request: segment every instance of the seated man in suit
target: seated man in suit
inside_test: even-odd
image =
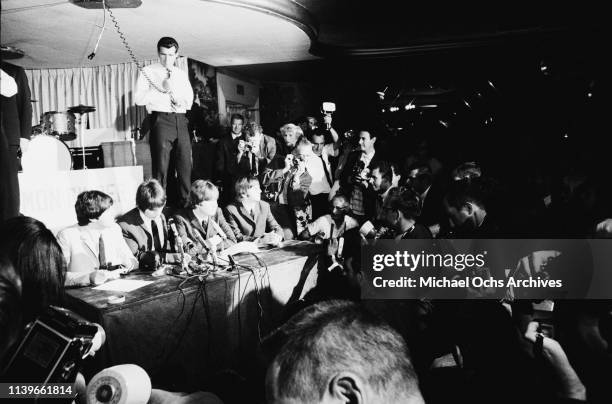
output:
[[[211,181],[197,180],[192,184],[190,195],[191,208],[181,210],[174,216],[177,226],[177,230],[184,246],[188,247],[191,256],[199,253],[216,252],[227,248],[236,243],[236,238],[231,228],[227,223],[217,202],[219,195],[219,190]]]
[[[234,233],[238,241],[258,241],[263,244],[268,244],[277,245],[283,240],[283,230],[277,222],[271,212],[270,206],[267,202],[261,201],[261,189],[259,181],[256,177],[239,177],[235,185],[236,201],[226,207],[227,218],[228,222]]]
[[[144,263],[152,263],[155,259],[152,252],[158,253],[163,262],[172,264],[181,263],[184,259],[188,263],[190,255],[173,252],[172,233],[168,231],[168,225],[165,216],[162,211],[166,203],[166,194],[160,183],[155,179],[150,179],[139,185],[136,194],[136,207],[119,218],[118,223],[122,230],[124,239],[134,255],[139,260],[141,269]]]
[[[75,207],[78,224],[69,227],[60,231],[57,238],[65,257],[68,269],[65,280],[65,286],[82,286],[102,283],[109,279],[117,279],[120,274],[128,272],[137,267],[138,261],[134,256],[125,241],[121,233],[121,228],[116,224],[112,197],[102,192],[94,190],[82,192],[78,195]]]

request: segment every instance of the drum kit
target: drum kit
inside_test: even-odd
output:
[[[53,170],[66,171],[72,169],[73,163],[69,147],[65,142],[80,138],[80,146],[82,150],[83,168],[87,169],[85,164],[84,123],[83,115],[97,110],[94,106],[78,105],[70,108],[66,111],[51,111],[43,113],[40,120],[40,124],[32,127],[32,136],[28,146],[27,152],[23,154],[22,163],[23,171],[28,172]]]
[[[21,160],[23,172],[42,172],[50,170],[57,170],[64,171],[71,170],[73,165],[72,156],[69,148],[65,142],[74,140],[79,136],[83,162],[83,168],[86,169],[85,163],[84,126],[83,115],[95,111],[95,107],[80,104],[69,108],[64,112],[52,111],[43,113],[40,120],[40,124],[33,127],[31,139],[27,148],[27,152],[23,153]],[[0,45],[0,58],[3,60],[16,59],[24,57],[24,51],[15,47],[6,45]],[[29,100],[34,103],[38,100]]]

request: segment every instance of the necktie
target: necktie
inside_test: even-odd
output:
[[[252,162],[251,169],[252,171],[254,167],[254,175],[257,176],[259,175],[259,166],[258,168],[259,161],[257,155],[254,153],[252,153]]]
[[[105,247],[104,241],[102,235],[100,235],[99,240],[99,267],[102,268],[106,268],[107,266]]]
[[[332,184],[332,181],[330,173],[329,173],[327,165],[324,159],[323,160],[323,156],[319,156],[322,162],[326,178],[328,183],[331,188]]]
[[[151,220],[151,227],[153,235],[154,246],[154,250],[158,252],[162,252],[162,248],[157,224],[156,224],[155,220]]]

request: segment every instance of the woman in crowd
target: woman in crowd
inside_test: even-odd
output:
[[[226,207],[227,218],[228,222],[234,233],[238,241],[259,241],[264,244],[270,244],[277,245],[283,240],[283,233],[282,229],[275,219],[270,210],[270,206],[267,202],[261,201],[261,189],[259,181],[256,177],[251,176],[249,177],[240,177],[236,182],[235,187],[236,201]]]
[[[64,294],[63,288],[66,266],[61,248],[50,230],[41,222],[30,217],[20,216],[4,221],[0,227],[0,255],[6,256],[21,279],[22,287],[23,317],[24,324],[33,320],[50,304],[58,305],[62,303]]]
[[[218,204],[219,190],[212,182],[203,180],[195,180],[191,186],[190,197],[191,207],[178,212],[174,217],[179,235],[191,255],[206,252],[216,252],[227,248],[236,243],[236,238],[231,228],[227,223]]]
[[[69,286],[85,286],[91,283],[99,284],[111,279],[117,279],[121,274],[126,273],[137,267],[138,262],[123,238],[121,229],[115,221],[115,211],[112,207],[113,199],[108,195],[102,192],[94,190],[80,193],[75,204],[75,208],[78,224],[62,230],[58,233],[58,241],[63,251],[68,267],[65,284]]]

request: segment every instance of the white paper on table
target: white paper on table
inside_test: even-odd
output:
[[[224,250],[218,253],[219,257],[226,260],[228,259],[228,255],[232,255],[240,253],[249,252],[256,253],[260,252],[255,242],[250,242],[244,241],[235,244]]]
[[[118,279],[103,284],[92,289],[95,290],[114,291],[121,292],[130,292],[154,282],[155,281],[135,280],[122,279]]]

